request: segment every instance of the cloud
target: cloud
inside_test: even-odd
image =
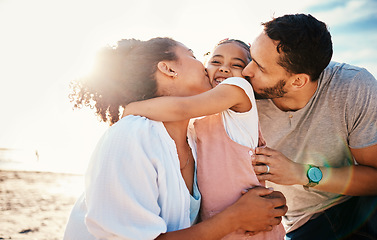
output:
[[[369,18],[377,16],[377,1],[373,0],[349,0],[347,1],[334,1],[338,3],[333,5],[335,7],[329,7],[327,10],[325,5],[323,8],[316,7],[320,10],[314,13],[315,17],[327,23],[328,25],[333,27],[336,26],[346,25],[353,22],[357,22],[362,21]]]
[[[374,29],[370,29],[372,30],[365,31],[361,34],[355,34],[349,33],[337,34],[333,36],[334,48],[334,55],[333,59],[336,61],[349,63],[355,65],[366,68],[375,76],[377,76],[377,48],[372,47],[377,41],[377,35]]]

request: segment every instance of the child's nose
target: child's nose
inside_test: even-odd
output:
[[[228,68],[224,66],[220,67],[219,71],[221,72],[228,73],[230,72]]]

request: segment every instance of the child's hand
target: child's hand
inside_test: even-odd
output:
[[[131,109],[130,105],[133,103],[128,104],[124,109],[123,112],[121,119],[122,118],[126,116],[134,114],[130,111]]]

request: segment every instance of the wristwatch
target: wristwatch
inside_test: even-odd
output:
[[[304,185],[305,188],[312,187],[316,186],[322,178],[323,176],[322,172],[319,167],[314,166],[310,165],[309,164],[309,168],[307,172],[307,175],[309,182],[308,184]]]

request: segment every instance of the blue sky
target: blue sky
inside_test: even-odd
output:
[[[375,44],[377,40],[377,0],[353,1],[339,1],[330,1],[321,3],[308,7],[307,11],[328,24],[333,37],[334,47],[334,60],[345,62],[365,67],[376,76],[377,72],[377,45]]]
[[[373,0],[288,0],[284,1],[278,0],[253,1],[249,0],[215,0],[211,1],[195,0],[186,1],[168,0],[155,1],[151,0],[60,0],[0,0],[0,109],[2,114],[0,120],[0,148],[38,149],[41,161],[54,166],[62,170],[83,171],[97,141],[107,127],[104,123],[99,123],[90,110],[72,111],[67,95],[69,81],[88,71],[94,53],[100,46],[113,43],[122,38],[132,38],[147,39],[159,36],[168,36],[182,42],[192,49],[199,59],[220,40],[226,38],[236,38],[251,43],[261,30],[260,23],[270,20],[272,16],[279,16],[290,13],[309,13],[328,24],[334,43],[334,60],[364,67],[377,77],[377,1]]]

